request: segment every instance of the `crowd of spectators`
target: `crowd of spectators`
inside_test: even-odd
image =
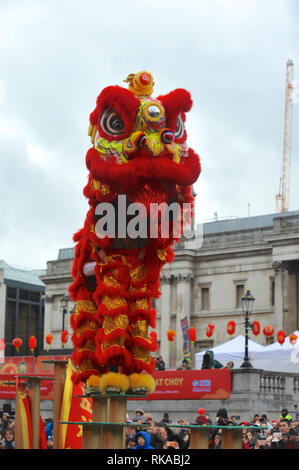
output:
[[[221,449],[223,427],[228,426],[240,426],[245,428],[242,434],[242,449],[299,449],[299,412],[294,416],[290,415],[287,409],[283,409],[280,416],[275,420],[269,420],[265,414],[256,414],[247,421],[241,421],[240,416],[228,415],[226,408],[219,409],[214,422],[208,413],[198,415],[192,423],[180,418],[173,422],[168,413],[164,413],[160,421],[154,421],[149,413],[146,413],[139,407],[131,420],[127,413],[126,444],[126,449],[189,449],[191,430],[188,426],[194,424],[209,426],[207,437],[209,449]],[[13,414],[3,413],[0,422],[0,449],[15,449],[15,420]],[[53,421],[50,417],[44,419],[48,449],[53,449]]]
[[[14,413],[10,412],[11,413],[2,412],[2,416],[0,420],[0,449],[15,449],[15,420]],[[47,448],[52,450],[53,446],[53,420],[50,418],[45,418],[43,423],[45,427],[47,443]]]
[[[247,421],[241,421],[239,416],[233,415],[229,416],[225,407],[219,410],[214,421],[211,419],[209,414],[199,415],[195,418],[194,422],[188,422],[182,419],[177,419],[174,424],[167,413],[165,413],[160,421],[154,421],[150,414],[146,414],[141,408],[135,410],[135,415],[131,421],[127,415],[128,428],[126,428],[126,449],[190,449],[190,438],[191,430],[188,426],[192,424],[197,424],[209,426],[209,430],[207,434],[208,444],[209,449],[221,449],[223,426],[241,426],[245,428],[242,434],[242,449],[299,449],[299,413],[292,417],[286,409],[283,409],[280,416],[275,420],[270,421],[265,414],[260,415],[256,414]],[[135,424],[135,426],[130,425],[130,423]]]
[[[3,449],[14,449],[15,447],[15,422],[14,415],[12,414],[6,413],[2,413],[2,415],[0,423],[0,448]]]

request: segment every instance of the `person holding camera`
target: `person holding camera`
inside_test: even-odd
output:
[[[155,369],[159,371],[164,371],[165,369],[165,362],[163,360],[162,356],[158,356],[155,361]]]

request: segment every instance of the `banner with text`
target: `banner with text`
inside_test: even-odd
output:
[[[153,400],[204,399],[229,399],[231,391],[231,373],[230,369],[206,369],[204,370],[185,370],[183,371],[177,370],[155,371],[153,375],[156,384],[156,388],[154,392],[146,395],[146,398],[139,399]]]
[[[231,391],[231,373],[230,369],[207,369],[203,370],[176,370],[154,371],[153,375],[156,384],[156,388],[154,392],[141,399],[153,400],[186,399],[229,399]],[[40,373],[50,377],[54,377],[54,364],[43,363],[44,360],[68,360],[70,356],[37,356],[35,365],[35,357],[5,357],[5,364],[0,364],[0,399],[15,399],[15,382],[14,375],[19,375],[21,379],[22,374]],[[54,380],[41,380],[41,400],[53,400]]]

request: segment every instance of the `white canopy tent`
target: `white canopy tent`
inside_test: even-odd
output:
[[[239,368],[243,362],[244,358],[245,350],[245,336],[240,335],[234,338],[233,338],[222,344],[210,349],[214,354],[214,359],[218,360],[224,367],[229,361],[233,361],[234,365],[234,368]],[[263,351],[265,347],[253,341],[249,337],[248,342],[248,347],[249,357],[254,367],[255,367],[254,362],[257,352]],[[201,369],[203,357],[206,351],[201,351],[203,352],[196,353],[196,369]]]
[[[265,347],[263,351],[256,356],[255,361],[254,367],[270,371],[287,372],[295,373],[299,373],[299,331],[293,331],[298,337],[296,344],[293,346],[290,342],[289,336],[285,338],[285,342],[281,345],[277,342]]]
[[[267,346],[262,346],[249,338],[248,343],[248,349],[250,361],[254,368],[269,371],[299,373],[299,331],[293,332],[298,336],[298,340],[294,346],[292,346],[288,336],[285,340],[285,344],[281,345],[277,342]],[[234,368],[239,368],[243,362],[244,358],[245,344],[245,337],[241,335],[211,349],[214,353],[214,359],[218,360],[224,366],[230,361],[234,361]],[[196,354],[196,369],[201,369],[203,357],[205,350]]]

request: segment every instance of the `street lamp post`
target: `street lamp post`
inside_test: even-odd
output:
[[[62,313],[62,331],[64,331],[65,327],[65,316],[67,313],[67,307],[69,298],[65,293],[64,295],[60,301],[61,305]]]
[[[241,299],[242,306],[243,312],[245,316],[245,352],[243,364],[239,367],[245,368],[249,368],[254,366],[250,363],[248,352],[248,331],[250,326],[251,328],[251,324],[249,321],[249,315],[252,313],[253,305],[255,299],[252,295],[249,289],[247,289],[246,293]]]

